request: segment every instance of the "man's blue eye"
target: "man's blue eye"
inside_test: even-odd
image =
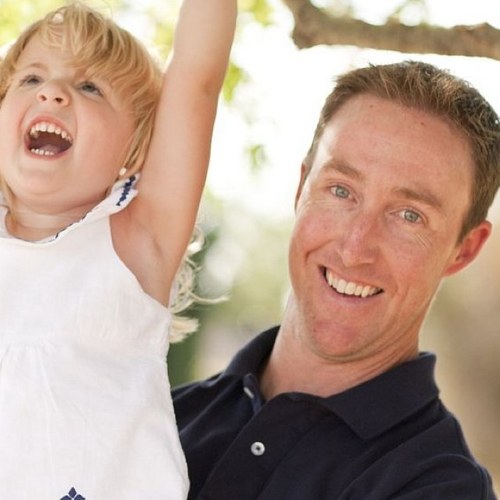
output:
[[[402,211],[402,216],[405,220],[409,222],[414,223],[418,222],[420,219],[420,215],[414,211],[412,210],[406,209]]]
[[[341,186],[334,186],[332,189],[332,193],[337,197],[345,199],[349,197],[349,191],[345,188]]]

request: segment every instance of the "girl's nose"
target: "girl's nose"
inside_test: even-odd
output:
[[[69,104],[69,95],[64,89],[62,85],[56,82],[48,82],[40,88],[37,94],[37,98],[40,103],[52,103],[63,106]]]

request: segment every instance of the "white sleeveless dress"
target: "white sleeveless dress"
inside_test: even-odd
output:
[[[5,229],[5,208],[0,213],[0,500],[174,500],[186,498],[188,489],[187,471],[176,428],[167,375],[168,330],[171,320],[170,311],[143,291],[135,277],[119,259],[113,248],[108,217],[126,206],[136,194],[131,180],[118,183],[109,196],[82,219],[51,238],[34,243],[12,238]]]

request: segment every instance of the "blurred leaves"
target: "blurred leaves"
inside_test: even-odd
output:
[[[249,80],[246,72],[238,65],[233,62],[235,61],[230,61],[227,71],[222,91],[222,95],[225,101],[229,103],[233,101],[236,91],[239,85]]]
[[[251,18],[255,21],[264,26],[272,25],[272,16],[274,9],[270,5],[268,0],[239,0],[238,7],[239,5],[240,12],[250,14]]]
[[[247,148],[247,152],[249,156],[250,165],[251,171],[257,172],[262,166],[262,165],[266,163],[267,158],[266,149],[263,144],[252,144]]]
[[[0,0],[0,47],[16,38],[24,28],[45,15],[49,12],[71,2],[58,0],[38,0],[34,1],[28,0]],[[92,6],[104,12],[111,13],[116,9],[118,10],[123,4],[124,0],[94,0],[93,2],[89,2]]]
[[[38,0],[35,2],[31,2],[15,0],[0,0],[0,46],[12,41],[26,25],[32,22],[51,10],[62,4],[59,0]]]

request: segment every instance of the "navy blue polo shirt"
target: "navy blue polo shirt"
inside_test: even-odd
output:
[[[221,500],[383,500],[393,499],[410,500],[470,500],[495,499],[489,474],[474,459],[466,444],[459,423],[440,401],[434,378],[435,357],[431,354],[422,354],[416,359],[398,366],[371,380],[337,395],[325,398],[299,393],[283,394],[264,402],[258,387],[258,375],[272,348],[278,328],[274,328],[259,335],[238,353],[224,372],[205,381],[187,385],[173,390],[173,397],[182,444],[186,455],[191,483],[190,499]]]

